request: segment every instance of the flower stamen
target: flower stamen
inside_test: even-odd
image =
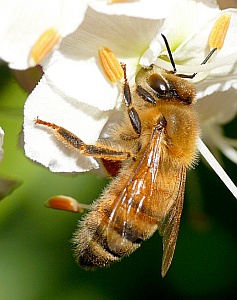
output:
[[[114,83],[123,79],[123,70],[117,58],[113,52],[108,48],[107,47],[103,47],[98,50],[98,53],[100,60],[102,66],[106,75],[111,82]]]
[[[213,27],[209,36],[209,45],[210,49],[216,48],[219,50],[222,48],[224,43],[227,32],[227,31],[229,27],[231,16],[230,14],[223,14],[218,18]]]
[[[216,173],[229,190],[233,195],[237,200],[237,188],[233,182],[221,166],[210,151],[199,137],[198,142],[198,149],[205,159]]]
[[[58,32],[54,28],[50,28],[43,32],[43,33],[38,39],[32,48],[31,53],[30,52],[29,64],[31,67],[36,65],[50,52],[59,41],[61,37]]]
[[[68,211],[73,212],[80,213],[84,212],[84,209],[90,209],[90,206],[85,204],[82,204],[78,202],[73,198],[67,196],[59,195],[57,196],[55,196],[49,199],[45,204],[46,207],[55,209]]]

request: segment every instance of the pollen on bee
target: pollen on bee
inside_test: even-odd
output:
[[[123,79],[123,70],[117,58],[113,52],[108,48],[107,47],[103,47],[98,50],[98,53],[100,60],[102,66],[106,75],[111,82],[114,83]]]
[[[80,213],[84,212],[84,209],[90,209],[90,206],[85,204],[82,204],[78,202],[73,198],[68,196],[59,195],[57,196],[51,197],[45,204],[46,207],[55,209],[73,212]]]
[[[231,16],[230,14],[223,14],[218,18],[213,27],[209,36],[209,47],[212,49],[217,48],[218,50],[222,48],[224,43],[227,32],[227,31],[229,27]]]
[[[59,41],[61,37],[58,32],[54,28],[50,28],[43,32],[34,45],[31,50],[29,60],[29,64],[30,66],[34,66],[38,64],[54,47]]]

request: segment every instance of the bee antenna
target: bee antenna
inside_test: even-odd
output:
[[[174,60],[172,54],[168,41],[164,34],[161,33],[161,35],[165,43],[167,49],[171,64],[172,64],[173,70],[175,74],[177,72]],[[201,64],[201,65],[206,64],[211,57],[217,49],[218,48],[213,48],[208,54]],[[198,74],[196,73],[194,73],[190,75],[184,74],[176,74],[178,77],[192,79]]]
[[[176,72],[176,68],[174,60],[172,54],[167,38],[161,33],[161,35],[165,43],[166,47],[166,49],[167,49],[171,64],[173,68],[173,71]]]
[[[206,57],[201,64],[202,65],[206,64],[209,59],[210,59],[213,54],[217,49],[218,48],[213,48]],[[186,78],[193,79],[197,74],[197,72],[194,73],[190,75],[180,74],[175,74],[178,76],[182,78]]]

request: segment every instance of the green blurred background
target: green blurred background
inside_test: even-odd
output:
[[[129,257],[107,268],[90,271],[84,271],[74,262],[70,240],[81,215],[44,208],[44,202],[51,196],[61,194],[72,196],[84,203],[90,203],[97,198],[107,181],[91,174],[72,176],[51,173],[45,168],[27,159],[18,144],[23,120],[23,107],[27,94],[18,86],[9,70],[1,64],[0,69],[0,126],[5,130],[4,149],[4,158],[0,165],[0,177],[16,179],[22,183],[14,192],[0,202],[0,300],[53,299],[83,299],[87,300],[114,299],[232,299],[237,299],[237,202],[213,172],[201,162],[196,168],[188,173],[186,195],[180,230],[175,255],[170,270],[163,280],[160,275],[162,248],[161,239],[157,233],[149,240],[143,243],[141,248]],[[236,183],[236,166],[223,156],[226,169]],[[237,119],[224,128],[228,135],[237,138]]]

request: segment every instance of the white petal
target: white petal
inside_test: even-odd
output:
[[[85,1],[71,0],[61,0],[62,2],[61,9],[60,7],[60,12],[59,21],[57,22],[59,31],[61,33],[62,37],[64,37],[70,34],[75,31],[82,22],[84,19],[85,14],[87,9],[87,5]],[[60,1],[56,0],[58,4],[59,6],[59,2]],[[50,0],[50,5],[52,2],[52,0]],[[49,1],[47,1],[47,4],[49,4]]]
[[[215,76],[208,76],[204,81],[200,82],[196,85],[197,87],[197,99],[200,99],[216,92],[223,92],[227,91],[232,88],[236,90],[237,88],[237,78],[235,78],[236,74],[231,74],[231,76],[225,76],[225,74],[224,73],[222,77],[218,76],[214,77]],[[230,96],[232,99],[236,96],[233,95],[237,92],[233,90],[231,91],[230,92]],[[221,96],[227,98],[228,97],[228,93],[227,96]],[[226,109],[228,109],[228,106],[226,106]]]
[[[0,47],[0,57],[7,62],[8,62],[10,67],[16,69],[24,69],[29,67],[29,55],[33,46],[43,32],[50,28],[55,28],[62,37],[67,35],[75,30],[79,25],[82,22],[87,6],[84,2],[73,0],[53,0],[49,1],[45,0],[26,0],[22,1],[8,0],[2,0],[0,4],[1,17],[0,22],[0,38],[1,42]]]
[[[127,63],[128,69],[128,77],[130,76],[129,72],[134,70],[138,63],[139,58],[142,54],[148,45],[150,40],[157,30],[160,24],[158,21],[135,18],[123,16],[112,16],[96,12],[92,9],[88,9],[85,19],[78,30],[63,40],[59,49],[54,52],[51,57],[43,62],[44,71],[49,80],[60,90],[71,97],[75,98],[79,101],[92,105],[102,110],[109,110],[115,107],[117,98],[120,91],[117,86],[110,83],[105,75],[98,58],[98,50],[102,47],[107,47],[111,49],[122,63]]]
[[[144,67],[147,67],[156,62],[158,56],[161,52],[164,45],[164,41],[162,37],[161,36],[162,31],[160,29],[157,34],[153,39],[150,44],[148,48],[143,55],[140,60],[140,65]],[[171,65],[169,62],[169,67],[171,67]],[[158,65],[160,64],[155,63]],[[161,67],[163,67],[162,65]],[[168,69],[167,67],[166,69]]]
[[[45,72],[45,74],[53,84],[63,93],[68,96],[76,99],[76,101],[88,104],[98,108],[101,110],[109,110],[114,108],[116,104],[116,100],[118,96],[118,90],[117,86],[112,84],[108,81],[104,75],[103,71],[98,67],[99,63],[96,59],[92,57],[89,61],[85,60],[86,61],[80,60],[78,61],[67,58],[62,59],[58,60],[56,59],[56,63],[52,64]],[[54,59],[56,58],[56,53],[55,54]]]
[[[172,8],[178,0],[170,0],[162,1],[162,3],[157,3],[157,0],[151,0],[125,1],[122,3],[111,3],[107,0],[89,0],[89,5],[94,9],[100,12],[108,14],[123,15],[132,16],[151,19],[160,19],[164,18],[169,15]]]
[[[210,123],[225,124],[229,122],[236,116],[237,112],[236,90],[230,89],[224,92],[219,92],[213,93],[214,84],[211,89],[210,94],[207,88],[205,91],[205,97],[203,92],[200,92],[200,98],[198,92],[198,99],[197,110],[200,116],[202,123]],[[220,89],[220,85],[217,84],[216,90]]]
[[[3,148],[2,148],[4,136],[4,132],[0,126],[0,162],[2,160],[4,152]]]
[[[233,53],[236,53],[237,49],[237,42],[235,38],[237,23],[237,9],[226,9],[228,10],[221,11],[213,10],[209,17],[209,19],[202,23],[202,25],[193,33],[173,52],[173,56],[175,60],[180,61],[185,61],[186,64],[191,65],[200,64],[206,56],[209,49],[207,48],[208,44],[209,35],[217,19],[222,15],[227,13],[231,15],[231,19],[228,31],[225,39],[224,46],[219,50],[214,58],[210,60],[208,64],[213,61],[220,60],[220,65],[224,65],[221,60],[226,57]],[[228,63],[233,65],[233,60]],[[210,69],[214,69],[213,68],[210,63]],[[237,54],[236,57],[237,60]]]
[[[162,51],[165,43],[161,37],[161,32],[167,36],[170,46],[174,50],[172,54],[176,64],[177,72],[180,73],[190,74],[196,72],[200,73],[194,78],[193,82],[199,81],[208,75],[210,77],[223,76],[229,73],[233,74],[233,66],[237,59],[237,39],[236,41],[235,36],[237,25],[237,9],[229,9],[222,11],[218,11],[215,7],[203,10],[203,6],[197,6],[197,9],[195,13],[186,18],[183,15],[175,14],[177,20],[170,21],[168,20],[173,18],[167,18],[163,26],[151,43],[149,48],[143,56],[140,63],[143,65],[150,65],[151,63],[155,63],[160,66],[167,69],[172,69],[171,64],[156,57],[161,53],[165,55],[167,51]],[[206,65],[200,65],[208,53],[208,42],[209,34],[215,22],[219,16],[226,13],[231,14],[231,21],[223,47],[210,59]],[[184,23],[187,28],[191,28],[191,30],[182,28]],[[196,17],[203,22],[194,21]],[[200,19],[200,14],[205,16]],[[183,40],[182,43],[178,45],[178,42]],[[193,20],[195,27],[190,20],[187,19]],[[198,12],[198,7],[202,9]],[[202,74],[199,72],[209,72]],[[210,13],[206,14],[206,10]],[[199,27],[195,26],[199,23]]]
[[[161,36],[162,32],[167,38],[172,51],[174,52],[174,58],[176,54],[175,49],[177,48],[185,41],[191,37],[194,33],[198,33],[201,27],[218,12],[218,7],[214,1],[201,1],[179,0],[176,4],[171,11],[170,15],[166,19],[163,25],[157,33],[151,42],[148,50],[144,54],[141,60],[141,64],[146,66],[150,64],[155,62],[162,49],[164,48],[164,42]],[[189,58],[190,52],[186,51],[188,52],[188,58],[186,52],[182,59],[186,59]],[[203,42],[200,37],[199,43],[200,41],[203,48]],[[195,50],[190,53],[195,56]],[[183,49],[181,53],[183,55]]]
[[[210,31],[206,27],[210,19],[214,18],[219,11],[217,5],[215,5],[214,1],[200,1],[195,1],[181,0],[178,4],[173,13],[170,17],[166,19],[164,26],[164,31],[167,32],[167,38],[170,42],[170,46],[175,56],[176,54],[175,49],[179,50],[184,41],[186,46],[189,40],[194,43],[193,39],[193,35],[196,34],[200,36],[199,41],[203,50],[203,45],[206,41],[206,38],[203,42],[200,30],[204,27],[206,28],[205,32],[207,37]],[[190,53],[188,50],[184,55],[185,59],[189,58]],[[186,47],[185,45],[183,51],[180,51],[182,54]],[[179,58],[174,57],[178,60],[183,60]],[[200,46],[195,43],[195,46],[201,47]],[[192,51],[191,54],[196,51]]]
[[[25,117],[24,122],[24,132],[25,152],[28,157],[50,168],[51,171],[58,172],[80,172],[87,171],[93,168],[98,168],[97,162],[92,158],[82,156],[74,149],[67,147],[55,137],[52,130],[42,125],[35,124],[34,120],[38,117],[43,120],[56,124],[63,127],[77,135],[86,143],[92,143],[97,140],[102,129],[108,118],[108,114],[102,112],[88,105],[79,103],[74,99],[69,97],[65,98],[59,91],[52,89],[44,76],[39,84],[26,101],[24,113]]]

